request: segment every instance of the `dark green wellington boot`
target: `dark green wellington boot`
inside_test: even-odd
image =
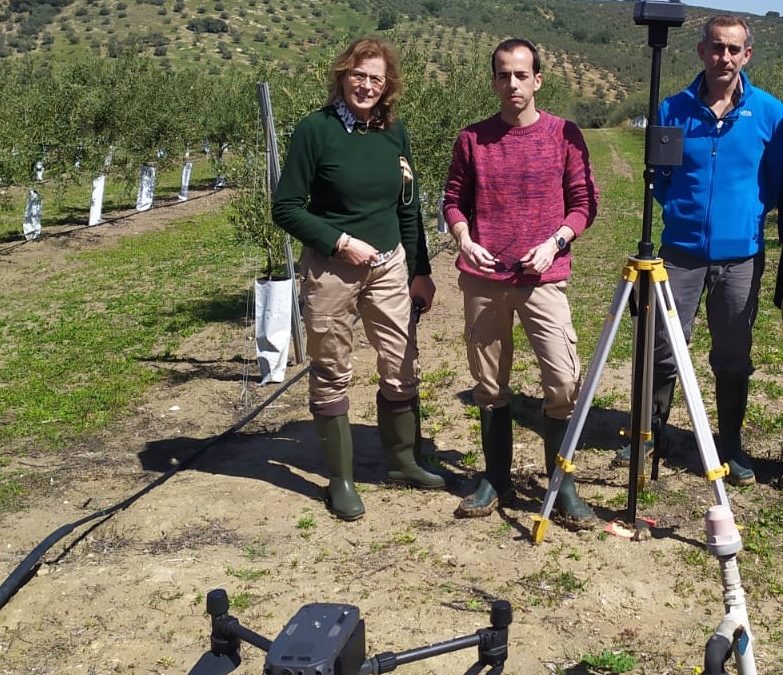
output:
[[[421,419],[420,406],[418,396],[414,403],[414,409],[416,424],[416,435],[414,445],[414,456],[416,463],[427,471],[443,478],[447,485],[453,484],[456,480],[455,474],[439,464],[439,461],[435,453],[428,452],[424,452],[422,446]]]
[[[751,459],[742,448],[741,437],[741,429],[745,414],[747,405],[749,378],[745,376],[729,375],[716,375],[715,387],[720,451],[721,462],[729,463],[730,473],[726,480],[733,485],[742,486],[751,485],[756,482]]]
[[[326,494],[327,507],[334,515],[343,520],[352,521],[360,518],[366,513],[361,499],[356,491],[353,479],[353,449],[350,425],[346,414],[337,416],[314,415],[318,436],[323,450],[329,477],[329,483]]]
[[[657,435],[660,446],[661,457],[665,456],[668,448],[668,439],[666,428],[670,412],[676,383],[676,379],[664,379],[653,383],[652,400],[651,430],[656,437]],[[618,450],[612,463],[615,466],[622,466],[626,467],[630,465],[631,445],[627,444]],[[653,442],[645,449],[652,453]]]
[[[417,464],[414,453],[417,436],[417,417],[412,400],[401,402],[391,402],[384,398],[379,392],[376,397],[378,426],[381,443],[386,453],[388,468],[388,477],[391,482],[424,489],[443,489],[447,484],[442,476],[429,472]]]
[[[598,521],[591,507],[578,497],[572,473],[564,473],[557,496],[556,503],[557,513],[566,525],[580,529],[588,529],[594,527]],[[563,441],[569,421],[557,419],[544,415],[544,445],[547,475],[551,478],[556,466],[556,459]]]
[[[455,513],[456,517],[466,518],[488,516],[499,506],[512,501],[514,493],[511,477],[511,469],[513,449],[512,445],[513,439],[511,410],[509,405],[500,408],[480,409],[482,450],[485,458],[486,469],[475,492],[462,500]]]

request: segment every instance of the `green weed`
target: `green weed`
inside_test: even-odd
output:
[[[269,553],[267,549],[267,544],[259,539],[256,539],[252,542],[244,546],[243,551],[244,555],[251,560],[255,560],[268,557]]]
[[[522,577],[520,583],[525,586],[528,591],[528,599],[531,605],[553,606],[558,604],[566,597],[584,590],[586,583],[570,571],[552,571],[544,569]]]
[[[611,673],[624,673],[629,671],[635,667],[637,660],[632,654],[624,651],[615,651],[605,650],[597,654],[588,654],[582,657],[582,663],[587,666],[602,672]]]
[[[446,387],[450,385],[456,375],[456,370],[445,366],[442,367],[433,371],[424,372],[421,377],[422,382],[433,385],[437,387]]]
[[[257,602],[257,597],[250,593],[243,590],[242,592],[236,593],[230,596],[230,600],[229,602],[230,608],[236,611],[243,611],[248,609]]]
[[[226,574],[244,581],[250,581],[248,582],[256,581],[264,577],[269,576],[271,570],[265,569],[241,568],[234,568],[230,566],[226,568]]]
[[[463,466],[471,468],[475,467],[478,463],[479,455],[475,450],[469,450],[465,452],[460,460],[460,462]]]
[[[393,535],[393,540],[395,544],[400,545],[406,545],[411,544],[416,541],[417,537],[415,533],[408,531],[404,532],[400,532]]]
[[[312,535],[316,527],[316,523],[315,518],[311,515],[301,516],[296,524],[296,528],[300,531],[300,536],[305,539],[309,539]]]
[[[465,417],[475,420],[480,420],[480,410],[479,406],[473,405],[467,405],[464,410]]]

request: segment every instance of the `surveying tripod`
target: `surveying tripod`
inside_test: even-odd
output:
[[[636,517],[637,494],[645,485],[645,449],[651,438],[655,324],[656,316],[662,323],[671,347],[706,478],[712,486],[717,504],[706,513],[707,547],[720,561],[724,594],[725,617],[718,632],[723,640],[728,633],[740,675],[756,675],[753,647],[743,590],[736,563],[736,553],[742,548],[723,481],[729,473],[729,465],[720,463],[663,260],[655,256],[651,239],[654,182],[656,167],[673,167],[682,165],[683,134],[681,128],[657,126],[661,54],[667,43],[668,27],[682,26],[685,16],[684,6],[677,0],[638,2],[633,6],[636,25],[648,25],[648,44],[653,49],[648,118],[645,140],[644,201],[642,232],[637,255],[628,257],[574,411],[566,431],[540,512],[534,519],[532,538],[536,545],[543,541],[564,474],[574,472],[573,456],[625,307],[636,288],[636,305],[632,364],[631,449],[628,495],[628,522],[632,528],[639,528]],[[657,478],[660,438],[655,443],[653,478]]]

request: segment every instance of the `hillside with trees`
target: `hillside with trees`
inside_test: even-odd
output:
[[[649,68],[645,29],[633,25],[631,1],[559,0],[519,0],[513,3],[475,0],[182,0],[0,0],[0,59],[10,59],[34,53],[63,63],[87,56],[118,58],[128,54],[153,56],[164,68],[179,69],[193,65],[215,75],[228,68],[254,69],[269,61],[284,69],[344,42],[348,36],[374,31],[390,31],[400,43],[414,43],[427,52],[431,69],[436,69],[443,60],[470,58],[474,51],[485,52],[503,36],[524,35],[541,45],[547,70],[564,79],[576,96],[614,102],[646,86]],[[709,10],[688,6],[686,25],[671,32],[666,64],[666,78],[679,84],[689,78],[694,67],[693,42]],[[765,17],[748,15],[757,38],[752,69],[765,69],[783,60],[783,20],[774,12]]]

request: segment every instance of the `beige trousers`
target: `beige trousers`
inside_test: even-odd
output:
[[[357,316],[361,317],[367,338],[377,353],[377,366],[380,392],[387,401],[408,401],[417,395],[419,380],[418,352],[415,339],[415,328],[412,322],[407,269],[403,247],[398,246],[388,261],[376,267],[353,266],[336,257],[327,257],[310,248],[305,248],[302,255],[303,293],[304,300],[303,317],[307,333],[307,351],[311,361],[309,380],[310,410],[315,414],[334,416],[346,413],[349,407],[347,391],[353,375],[351,356],[354,324]]]
[[[526,336],[537,358],[541,374],[544,414],[556,419],[568,419],[572,414],[580,386],[580,363],[576,348],[577,337],[572,324],[570,309],[565,292],[567,282],[548,283],[538,286],[515,286],[461,273],[458,281],[464,297],[465,336],[469,366],[476,383],[473,392],[476,403],[482,407],[501,407],[509,404],[511,396],[509,382],[514,350],[512,334],[515,311],[519,317]]]

